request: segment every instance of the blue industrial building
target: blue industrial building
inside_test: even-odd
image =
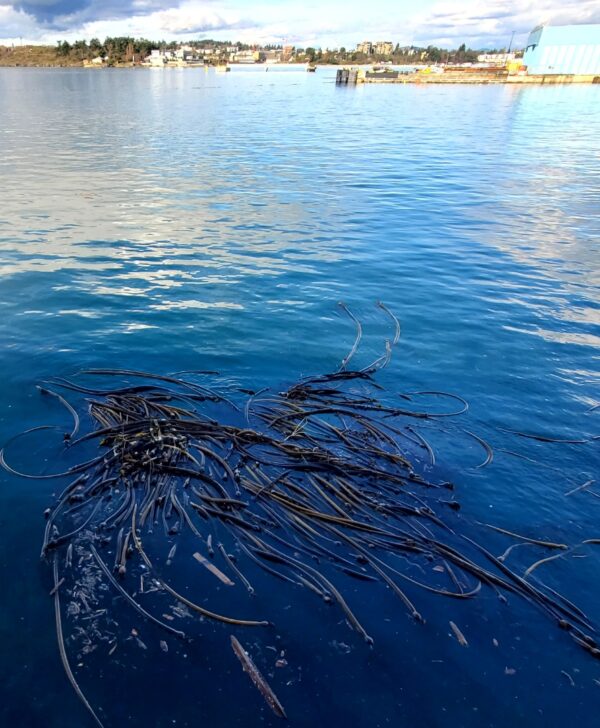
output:
[[[536,27],[529,35],[523,61],[527,68],[528,75],[553,74],[600,75],[600,24],[590,24],[586,25],[575,25],[555,26],[545,25]]]

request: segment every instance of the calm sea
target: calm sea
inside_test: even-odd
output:
[[[352,324],[336,306],[341,299],[362,319],[365,335],[360,359],[366,364],[381,351],[390,323],[374,305],[381,298],[402,321],[402,340],[381,380],[390,392],[444,389],[468,399],[471,410],[460,420],[431,429],[440,473],[455,481],[462,510],[455,527],[476,535],[498,555],[513,541],[476,525],[482,521],[537,538],[573,544],[600,536],[600,486],[565,496],[570,489],[599,476],[598,440],[577,445],[533,441],[508,434],[501,427],[569,440],[600,435],[600,330],[600,87],[414,86],[335,87],[335,69],[304,72],[237,69],[227,75],[201,71],[0,69],[0,442],[32,425],[65,421],[60,407],[39,397],[34,384],[51,375],[68,375],[85,366],[118,366],[164,372],[198,368],[219,370],[225,381],[244,387],[285,386],[304,374],[331,371],[346,354],[355,336]],[[344,591],[376,640],[371,650],[349,629],[340,613],[309,594],[264,580],[257,606],[276,605],[276,633],[243,633],[245,642],[286,708],[293,727],[344,725],[353,728],[396,726],[596,726],[600,701],[600,666],[536,609],[514,597],[504,606],[489,589],[467,603],[421,592],[414,594],[427,625],[414,624],[383,586],[346,581]],[[270,726],[278,723],[231,653],[228,630],[205,622],[193,644],[164,653],[157,646],[161,636],[115,599],[122,635],[136,627],[148,647],[82,662],[71,655],[80,683],[109,726]],[[46,507],[52,504],[56,482],[14,479],[0,473],[0,725],[63,728],[92,725],[63,674],[56,645],[49,569],[38,562]],[[541,567],[537,573],[600,623],[600,551],[589,545]],[[497,448],[492,465],[476,470],[485,453],[463,429],[477,433]],[[515,549],[512,566],[521,571],[548,551]],[[20,465],[34,471],[52,467],[33,449]],[[463,649],[450,634],[449,620],[459,624],[470,644]],[[274,667],[282,648],[288,666]]]

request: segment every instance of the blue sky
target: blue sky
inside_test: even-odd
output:
[[[499,47],[508,45],[512,31],[516,31],[515,44],[523,43],[529,31],[541,22],[564,23],[600,22],[600,0],[428,0],[373,0],[369,2],[354,0],[220,0],[0,0],[0,43],[53,42],[60,39],[103,37],[107,35],[129,35],[181,40],[205,37],[266,43],[270,42],[327,47],[353,47],[361,40],[390,40],[395,43],[455,47],[463,42],[472,47]]]

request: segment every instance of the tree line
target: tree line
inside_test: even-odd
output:
[[[173,41],[155,41],[143,38],[123,37],[108,37],[102,42],[97,38],[92,38],[89,42],[85,40],[78,40],[71,43],[65,40],[57,41],[57,55],[66,59],[82,61],[89,60],[98,57],[105,59],[109,64],[118,63],[125,63],[143,59],[150,54],[152,50],[175,50],[183,44]],[[217,53],[227,47],[234,47],[238,50],[248,50],[254,47],[247,44],[208,39],[206,40],[188,41],[184,44],[194,48],[204,47],[211,47]],[[282,46],[269,46],[269,49],[278,49]]]
[[[291,61],[335,64],[342,63],[361,63],[391,61],[396,64],[421,62],[430,63],[463,63],[474,62],[482,51],[470,49],[463,43],[457,49],[449,50],[430,45],[424,48],[414,46],[404,47],[396,46],[392,54],[388,55],[367,54],[344,48],[330,50],[310,47],[304,48],[294,48]],[[149,40],[124,36],[125,37],[108,37],[102,42],[96,38],[89,40],[78,40],[72,43],[64,40],[58,42],[56,51],[59,56],[72,60],[83,61],[101,57],[110,65],[141,60],[150,54],[152,50],[176,50],[182,43]],[[213,48],[216,55],[223,54],[225,49],[235,47],[238,51],[256,49],[258,47],[238,42],[206,40],[187,41],[185,44],[195,48]],[[263,50],[282,50],[282,45],[267,45]],[[484,52],[495,52],[488,50]]]

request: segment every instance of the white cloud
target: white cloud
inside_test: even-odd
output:
[[[427,44],[455,46],[463,42],[472,47],[497,46],[506,46],[510,40],[511,34],[515,30],[515,42],[519,45],[523,44],[529,32],[540,23],[571,24],[600,22],[600,5],[597,0],[530,0],[526,2],[516,3],[512,0],[494,0],[470,2],[466,0],[437,3],[427,11],[412,18],[411,23],[416,41]]]
[[[154,0],[134,0],[131,4],[132,12],[129,17],[120,17],[120,13],[106,12],[106,17],[94,19],[94,14],[89,7],[70,16],[58,16],[53,19],[51,26],[35,20],[33,16],[0,4],[0,43],[22,36],[28,40],[53,43],[58,39],[72,40],[78,38],[83,38],[128,35],[158,39],[168,39],[183,35],[188,36],[197,36],[215,31],[233,29],[248,24],[239,13],[223,8],[217,3],[192,1],[166,9],[156,9],[170,3]]]
[[[243,23],[242,18],[236,13],[225,10],[206,10],[204,4],[189,3],[181,7],[162,11],[148,17],[150,27],[159,27],[165,36],[185,34],[191,35],[205,32],[214,29],[218,30],[232,28]]]
[[[250,5],[247,0],[0,0],[0,43],[22,37],[26,40],[53,43],[60,38],[68,39],[126,35],[143,36],[156,39],[188,38],[205,36],[250,42],[289,42],[299,45],[341,46],[352,47],[363,38],[386,39],[402,44],[437,45],[455,47],[463,42],[472,47],[506,46],[515,30],[515,46],[522,45],[531,29],[542,22],[565,23],[600,22],[600,3],[596,0],[524,0],[519,3],[510,0],[421,0],[420,10],[415,11],[411,0],[377,0],[369,6],[358,0],[286,0],[276,3],[266,0]],[[29,11],[15,10],[16,5]]]
[[[0,4],[0,43],[2,38],[10,40],[18,39],[20,37],[31,38],[35,37],[38,31],[36,23],[32,17],[21,11],[16,10],[10,6]]]

